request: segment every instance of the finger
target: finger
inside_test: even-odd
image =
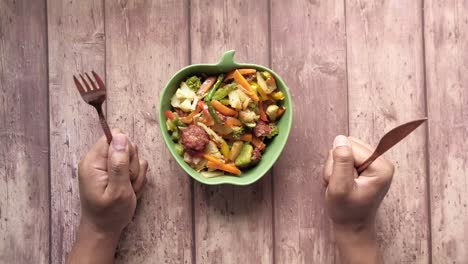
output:
[[[107,159],[108,153],[109,144],[107,142],[107,137],[104,135],[99,138],[99,139],[93,146],[90,150],[90,153],[92,153],[96,156],[93,156],[93,158],[103,157]],[[114,134],[121,133],[121,129],[117,128],[113,128],[115,129],[112,129],[112,134]]]
[[[355,142],[360,144],[365,147],[371,151],[375,150],[374,149],[371,145],[365,142],[360,139],[353,137],[352,138],[351,136],[347,138]]]
[[[374,177],[378,178],[374,182],[380,185],[389,185],[392,179],[394,172],[394,165],[384,158],[383,157],[379,157],[364,171],[359,175],[365,177]],[[355,166],[358,167],[363,164],[366,159],[372,154],[372,151],[367,147],[358,142],[353,139],[351,139],[355,161]]]
[[[323,179],[326,187],[329,183],[329,181],[333,171],[333,152],[334,151],[330,150],[326,161],[324,165],[323,174]]]
[[[348,138],[351,143],[353,150],[354,157],[355,161],[355,167],[358,167],[364,163],[371,155],[373,151],[373,150],[363,145],[357,141],[353,138]]]
[[[136,196],[138,200],[141,198],[143,193],[144,193],[144,189],[148,181],[146,176],[145,178],[142,190],[140,192],[136,193]]]
[[[107,164],[109,145],[105,136],[102,136],[91,148],[86,155],[82,160],[84,164],[90,165],[94,168],[102,170],[107,170]]]
[[[91,148],[87,155],[89,155],[90,161],[91,159],[94,163],[95,167],[104,170],[108,169],[107,168],[107,160],[109,149],[109,145],[107,142],[107,137],[103,134],[98,140]],[[121,129],[117,128],[113,129],[112,130],[112,134],[114,134],[121,133]]]
[[[131,143],[130,144],[130,176],[132,181],[136,179],[138,175],[139,171],[138,152],[137,146],[135,144]],[[112,134],[119,134],[117,133],[123,134],[122,130],[119,128],[116,128],[112,129]],[[105,135],[104,138],[106,138]],[[107,143],[107,138],[106,141]]]
[[[109,144],[107,143],[107,139],[105,135],[102,135],[97,141],[90,149],[87,153],[81,160],[78,167],[78,173],[80,185],[85,186],[89,186],[81,189],[86,190],[90,189],[103,188],[104,191],[108,184],[107,169],[108,164]],[[114,129],[113,132],[115,133],[121,129]]]
[[[109,151],[108,166],[109,182],[109,186],[117,186],[127,182],[130,183],[129,167],[130,165],[130,150],[129,141],[126,135],[118,133],[113,135],[113,137]]]
[[[146,160],[141,160],[139,163],[140,168],[140,172],[137,178],[136,179],[132,184],[135,194],[141,192],[144,187],[146,183],[147,179],[146,175],[148,167],[148,164]]]
[[[334,139],[333,160],[332,173],[329,182],[328,191],[330,195],[339,198],[343,198],[347,196],[352,190],[355,184],[354,180],[356,171],[354,165],[354,159],[353,150],[350,142],[346,136],[339,135]]]
[[[113,128],[111,131],[112,135],[117,134],[123,134],[123,131],[119,128]]]
[[[131,181],[133,181],[137,178],[139,174],[140,166],[139,159],[138,148],[136,145],[132,144],[130,144],[130,177]]]
[[[367,159],[367,158],[371,156],[373,152],[373,150],[355,140],[354,138],[351,138],[351,143],[352,143],[355,160],[355,166],[358,167],[364,163]],[[383,172],[388,173],[393,172],[393,165],[387,160],[382,156],[374,161],[364,172],[368,172],[360,175],[365,175],[370,173],[373,174],[376,172],[382,173]]]

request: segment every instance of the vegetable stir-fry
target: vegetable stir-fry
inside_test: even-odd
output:
[[[237,69],[229,73],[206,77],[198,76],[192,76],[181,83],[171,100],[173,111],[169,110],[165,112],[167,129],[176,145],[176,152],[183,157],[188,164],[206,177],[216,177],[226,175],[241,175],[242,171],[259,163],[269,141],[280,132],[277,126],[277,122],[286,110],[280,102],[286,97],[282,92],[277,89],[276,81],[272,74],[266,71],[260,72],[254,69]]]

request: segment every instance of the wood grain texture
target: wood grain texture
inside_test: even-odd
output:
[[[71,1],[49,0],[47,5],[48,9],[49,76],[50,145],[51,209],[51,232],[52,236],[51,251],[51,263],[64,263],[67,256],[75,239],[76,228],[80,218],[79,193],[77,173],[77,167],[82,155],[92,146],[103,133],[95,109],[84,102],[81,98],[73,82],[72,75],[86,71],[94,70],[104,77],[104,33],[103,6],[101,1],[84,0],[80,1]]]
[[[292,93],[295,108],[293,126],[288,144],[274,168],[275,254],[276,263],[334,263],[334,246],[331,234],[331,227],[324,205],[324,190],[322,176],[322,167],[335,136],[347,132],[346,50],[344,8],[343,1],[299,1],[273,1],[271,8],[271,24],[272,33],[271,42],[272,66],[285,80]]]
[[[425,17],[425,31],[427,94],[429,125],[429,160],[432,224],[432,263],[468,263],[468,195],[466,191],[468,187],[468,93],[468,54],[466,49],[468,44],[468,3],[464,1],[447,1],[429,0],[424,3]]]
[[[292,0],[226,1],[190,0],[49,1],[0,0],[0,146],[0,263],[64,263],[73,242],[80,215],[77,175],[77,165],[81,157],[102,133],[95,111],[81,100],[71,78],[72,74],[93,69],[107,79],[109,95],[107,108],[111,127],[122,127],[140,147],[140,156],[150,162],[149,182],[134,219],[123,236],[116,255],[119,263],[337,263],[330,225],[324,206],[324,190],[321,177],[323,161],[335,135],[349,133],[375,145],[384,132],[406,121],[428,115],[428,136],[423,126],[385,155],[397,165],[394,181],[378,215],[379,241],[387,263],[468,263],[468,198],[467,194],[468,160],[468,65],[468,4],[463,0],[375,1],[366,0],[334,1]],[[159,93],[172,74],[188,63],[217,63],[223,51],[237,49],[236,61],[269,65],[284,78],[292,93],[295,108],[293,129],[287,147],[272,172],[254,185],[246,187],[192,185],[190,179],[173,160],[160,139],[156,112]]]
[[[203,186],[198,183],[194,183],[194,198],[196,259],[197,263],[272,263],[273,259],[272,237],[272,208],[271,177],[268,173],[258,182],[250,186],[241,187],[229,186]],[[246,62],[265,65],[269,65],[268,48],[268,1],[264,0],[258,1],[224,1],[192,0],[191,5],[191,31],[192,63],[216,63],[224,52],[231,49],[236,49],[235,61]]]
[[[48,159],[47,86],[47,58],[46,5],[45,1],[8,1],[0,0],[0,7],[0,182],[0,263],[49,263],[49,204]]]
[[[426,116],[425,109],[422,22],[422,1],[347,1],[346,6],[347,52],[350,135],[360,138],[375,146],[383,134],[401,123]],[[395,163],[395,172],[392,185],[378,213],[377,224],[379,244],[387,263],[427,263],[429,259],[429,233],[427,179],[426,165],[425,124],[383,156]]]
[[[185,175],[172,158],[165,145],[160,134],[156,117],[159,95],[169,78],[178,70],[189,63],[188,2],[164,0],[152,1],[118,1],[110,0],[105,2],[106,10],[106,52],[108,95],[108,115],[111,126],[122,128],[139,147],[139,157],[149,161],[148,184],[137,209],[136,215],[124,234],[118,250],[118,263],[192,263],[193,254],[191,185],[189,176]]]

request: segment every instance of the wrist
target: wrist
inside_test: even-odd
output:
[[[334,224],[334,233],[337,246],[340,252],[342,263],[382,263],[377,242],[374,222],[370,223],[336,224]]]
[[[78,238],[84,238],[88,240],[94,240],[105,241],[109,243],[109,244],[113,244],[117,245],[122,231],[121,230],[107,229],[102,229],[85,218],[82,218],[79,225],[78,234]]]
[[[105,240],[110,242],[114,242],[114,241],[118,242],[121,232],[122,231],[116,230],[103,230],[99,228],[98,228],[94,225],[89,223],[82,220],[79,227],[78,228],[78,236],[80,236],[84,237],[88,239],[99,240]]]
[[[115,253],[119,240],[121,232],[119,231],[101,230],[87,220],[82,218],[77,233],[77,238],[69,258],[69,264],[80,263],[113,263]]]
[[[373,222],[361,222],[357,223],[333,223],[335,238],[337,243],[347,243],[348,241],[359,240],[375,240],[376,238],[375,226]]]

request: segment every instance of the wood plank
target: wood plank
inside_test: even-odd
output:
[[[382,135],[398,124],[425,116],[425,104],[422,23],[422,1],[362,1],[355,0],[346,2],[347,55],[349,107],[349,123],[350,135],[360,138],[375,146]],[[427,263],[429,259],[429,229],[426,160],[425,127],[419,129],[389,152],[385,156],[395,164],[396,170],[391,188],[378,213],[377,220],[378,238],[386,263]]]
[[[466,1],[449,1],[429,0],[424,3],[427,91],[427,97],[429,121],[429,160],[432,226],[432,263],[439,263],[468,263],[468,203],[468,180],[468,112],[468,56],[466,49],[468,42],[468,5]]]
[[[272,237],[272,210],[271,177],[268,173],[260,181],[250,186],[239,187],[231,186],[204,186],[198,183],[194,184],[195,229],[196,263],[272,263],[273,259]],[[248,62],[265,65],[269,65],[268,26],[268,1],[224,1],[192,0],[191,5],[191,29],[192,63],[216,63],[224,52],[231,49],[236,49],[235,61]]]
[[[334,246],[331,234],[331,225],[324,206],[324,192],[322,176],[322,167],[335,136],[347,133],[347,104],[344,1],[273,1],[271,8],[272,35],[271,40],[272,66],[285,80],[291,91],[295,107],[293,127],[288,144],[274,170],[275,240],[275,263],[334,263]]]
[[[156,119],[159,95],[169,78],[179,69],[189,63],[188,2],[164,0],[152,1],[116,1],[110,0],[105,2],[106,20],[106,63],[108,90],[108,111],[109,121],[112,126],[122,128],[139,147],[140,157],[148,160],[149,166],[147,189],[140,202],[134,219],[125,233],[118,250],[118,263],[192,263],[193,254],[191,185],[189,176],[185,175],[170,155],[161,137]]]
[[[104,33],[103,6],[102,2],[89,0],[73,1],[49,0],[47,4],[48,12],[49,73],[50,144],[51,192],[51,232],[52,236],[51,251],[51,263],[64,263],[74,241],[76,230],[80,217],[79,192],[77,174],[77,166],[81,158],[103,133],[97,117],[96,111],[82,100],[73,83],[72,74],[93,70],[104,76]]]
[[[49,263],[49,165],[47,89],[47,58],[46,1],[8,1],[0,0],[0,146],[0,263]]]

